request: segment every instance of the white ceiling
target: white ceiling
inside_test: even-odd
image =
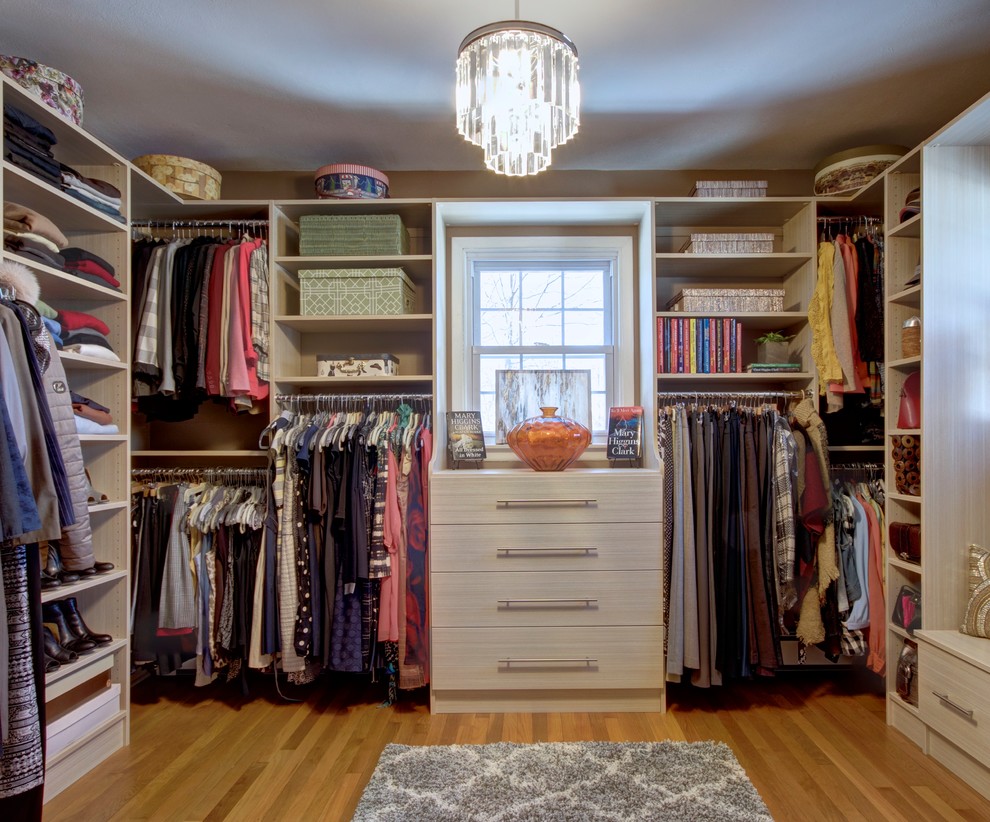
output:
[[[85,87],[85,127],[127,156],[160,151],[190,156],[225,170],[310,170],[329,162],[359,162],[387,170],[478,170],[482,152],[461,140],[453,124],[453,66],[459,42],[472,28],[516,15],[513,0],[72,0],[0,0],[0,52],[40,60],[74,76]],[[520,0],[520,17],[560,28],[579,49],[583,103],[581,131],[574,141],[554,152],[554,168],[578,170],[809,168],[830,152],[873,142],[916,144],[990,89],[990,3],[985,0],[667,0]]]

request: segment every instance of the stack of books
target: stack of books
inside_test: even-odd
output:
[[[758,362],[745,365],[745,373],[752,373],[799,372],[802,370],[802,364],[798,362],[794,363],[771,363]]]
[[[669,374],[684,373],[740,373],[742,368],[742,323],[734,318],[722,317],[692,317],[678,318],[662,317],[657,320],[658,357],[657,361],[660,372]]]
[[[710,180],[704,181],[698,180],[691,194],[696,197],[763,197],[767,196],[768,180]]]

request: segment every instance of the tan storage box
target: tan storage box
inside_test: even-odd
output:
[[[783,311],[784,289],[766,288],[748,289],[690,288],[685,288],[668,303],[667,309],[671,311],[696,312],[770,312]]]
[[[396,315],[414,313],[416,288],[401,268],[304,270],[299,271],[300,287],[300,314],[309,316],[344,315]]]
[[[161,184],[185,199],[204,200],[219,200],[222,177],[217,170],[205,164],[192,159],[174,155],[160,154],[149,154],[134,158],[133,163],[139,168]]]

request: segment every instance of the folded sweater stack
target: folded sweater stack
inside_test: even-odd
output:
[[[60,168],[61,182],[62,189],[69,195],[113,218],[122,222],[124,218],[121,212],[121,191],[109,182],[100,179],[87,177],[65,164],[61,164]]]
[[[68,244],[68,240],[59,228],[48,218],[32,209],[14,202],[4,201],[4,225],[3,232],[5,249],[30,260],[63,270],[65,261],[60,253]]]
[[[71,400],[77,432],[81,434],[119,434],[119,428],[113,421],[109,408],[87,397],[71,392]]]
[[[54,321],[58,326],[63,350],[120,363],[120,358],[115,352],[109,338],[112,329],[98,317],[85,312],[66,309],[57,309]]]
[[[15,166],[49,183],[57,188],[61,187],[61,169],[53,154],[52,149],[57,140],[53,132],[19,109],[5,103],[4,107],[3,158]]]

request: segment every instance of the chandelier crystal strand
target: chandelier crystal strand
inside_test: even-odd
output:
[[[489,24],[474,31],[462,43],[456,66],[456,106],[458,131],[469,141],[483,148],[486,166],[494,172],[511,176],[537,175],[551,164],[551,150],[570,140],[579,129],[580,92],[576,48],[559,31],[539,24],[517,21]]]

